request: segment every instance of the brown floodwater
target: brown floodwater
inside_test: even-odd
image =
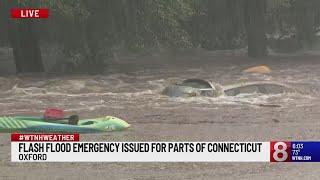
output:
[[[41,115],[46,107],[57,107],[65,109],[67,114],[78,114],[83,118],[110,115],[120,117],[133,125],[127,131],[96,134],[87,134],[81,135],[81,140],[88,141],[259,141],[282,140],[320,140],[320,99],[320,56],[272,56],[259,60],[248,59],[244,56],[234,55],[225,56],[208,54],[186,55],[154,56],[139,58],[125,58],[110,63],[105,74],[101,75],[49,75],[39,74],[0,76],[0,115]],[[318,179],[320,165],[312,163],[299,164],[245,163],[20,163],[10,163],[10,141],[9,134],[0,134],[0,179],[20,178],[33,179],[80,179],[84,178],[113,179],[233,179],[273,179],[283,177],[295,179]],[[298,88],[302,93],[292,93],[268,95],[256,94],[244,94],[231,97],[223,96],[214,98],[208,97],[172,98],[160,94],[168,84],[181,81],[187,78],[202,78],[225,85],[242,81],[255,81],[259,80],[280,82]],[[268,65],[273,71],[269,74],[246,74],[241,70],[256,65]]]

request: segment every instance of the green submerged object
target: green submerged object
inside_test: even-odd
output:
[[[14,117],[0,117],[0,132],[43,132],[48,133],[46,132],[56,133],[60,132],[65,133],[94,133],[116,131],[123,130],[131,126],[124,120],[115,117],[109,116],[91,119],[85,119],[77,121],[75,124],[71,124],[67,119],[57,120],[48,120],[41,117],[19,116]]]

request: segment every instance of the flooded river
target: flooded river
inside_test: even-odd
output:
[[[41,115],[46,107],[57,107],[65,109],[67,114],[78,114],[83,118],[109,115],[118,116],[133,125],[128,131],[99,134],[87,134],[81,135],[81,140],[89,141],[241,141],[300,140],[320,140],[320,70],[320,61],[318,56],[284,56],[270,57],[258,61],[254,61],[243,56],[217,56],[204,55],[196,56],[153,57],[141,59],[126,59],[110,63],[107,72],[102,75],[48,75],[0,76],[0,115]],[[275,179],[281,176],[291,178],[318,179],[320,164],[303,164],[238,163],[61,163],[22,163],[10,163],[10,143],[9,134],[0,134],[0,173],[1,177],[14,179],[18,177],[23,177],[32,179],[40,177],[44,179],[49,176],[58,179],[70,179],[89,178],[112,179],[116,178],[125,179],[223,179]],[[271,95],[251,94],[244,94],[236,96],[176,98],[171,98],[160,94],[166,86],[176,82],[180,82],[187,78],[200,78],[210,80],[224,85],[238,82],[263,80],[280,82],[296,88],[303,93],[291,93]],[[269,74],[245,74],[241,70],[256,65],[268,65],[273,71]]]

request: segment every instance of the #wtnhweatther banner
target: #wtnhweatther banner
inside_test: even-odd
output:
[[[12,134],[11,139],[11,160],[14,162],[320,162],[320,142],[313,142],[301,141],[297,142],[291,141],[251,142],[84,142],[80,141],[79,134]]]

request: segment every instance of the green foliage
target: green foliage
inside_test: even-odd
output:
[[[114,49],[123,49],[135,52],[143,51],[154,48],[172,48],[179,49],[195,47],[200,47],[208,49],[232,49],[245,47],[247,39],[244,26],[244,4],[245,0],[89,0],[61,0],[57,1],[47,0],[36,1],[17,0],[19,6],[46,7],[50,8],[50,18],[42,24],[41,39],[47,42],[60,44],[63,48],[66,59],[73,59],[76,63],[97,70],[93,66],[102,67],[113,54]],[[312,44],[315,32],[319,31],[320,21],[320,0],[267,0],[266,31],[269,38],[278,38],[295,36],[298,42]]]

